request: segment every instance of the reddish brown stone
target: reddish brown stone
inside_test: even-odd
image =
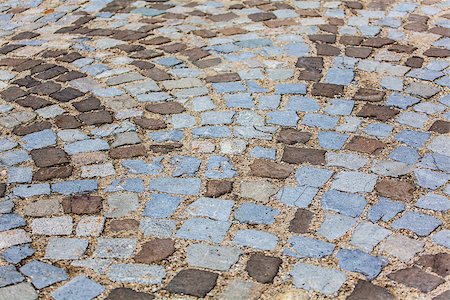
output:
[[[48,80],[65,73],[68,71],[67,69],[61,66],[56,66],[54,67],[49,69],[34,75],[35,78],[37,79]]]
[[[321,96],[331,98],[342,95],[344,91],[344,86],[340,85],[325,83],[314,83],[311,93],[315,96]]]
[[[323,68],[323,58],[321,57],[300,57],[297,59],[296,66],[296,67],[303,68],[309,70],[322,70]]]
[[[234,12],[230,12],[228,13],[213,15],[212,15],[208,17],[211,21],[216,22],[227,22],[233,19],[238,17],[239,16],[233,13]]]
[[[349,45],[356,46],[360,45],[363,40],[363,38],[359,36],[342,36],[339,41],[343,44],[345,45]]]
[[[256,13],[248,15],[248,18],[255,22],[260,22],[269,20],[277,18],[275,14],[269,12],[266,12],[262,13]]]
[[[162,70],[155,67],[149,70],[145,70],[142,74],[156,81],[163,81],[171,79],[170,75],[166,72]]]
[[[184,50],[181,54],[188,57],[190,61],[197,61],[210,55],[210,53],[200,48],[193,48],[195,49],[190,49]]]
[[[445,280],[437,276],[424,272],[420,268],[413,266],[413,267],[397,271],[388,275],[390,279],[403,284],[409,287],[415,288],[424,293],[427,293],[433,290],[438,286],[445,282]]]
[[[290,176],[293,171],[293,169],[291,166],[282,164],[267,160],[261,159],[255,159],[253,163],[250,166],[250,176],[262,177],[267,178],[284,179]]]
[[[393,45],[388,48],[389,52],[390,51],[398,53],[406,53],[410,54],[414,52],[414,51],[418,48],[413,46],[407,45]]]
[[[82,96],[84,95],[84,93],[76,89],[74,89],[70,87],[68,87],[50,95],[50,97],[57,100],[61,102],[67,102]]]
[[[301,70],[299,75],[298,79],[308,81],[319,82],[322,77],[322,75],[321,71],[315,70]]]
[[[418,259],[417,264],[427,268],[430,268],[432,272],[433,272],[443,277],[449,276],[450,272],[450,254],[448,253],[439,253],[437,254],[429,255],[425,255],[421,256],[419,260]]]
[[[244,29],[240,27],[230,27],[228,28],[220,29],[219,32],[227,36],[229,36],[239,34],[244,34],[248,32]]]
[[[319,29],[323,31],[335,34],[339,33],[338,32],[338,27],[336,25],[326,24],[320,24],[322,25],[318,25]]]
[[[36,80],[30,76],[28,75],[24,77],[13,81],[13,82],[11,83],[16,84],[22,87],[30,88],[39,84],[41,82],[37,80]]]
[[[220,74],[212,76],[209,76],[204,79],[208,82],[214,83],[225,82],[227,82],[240,81],[241,79],[238,73],[225,73],[224,74]]]
[[[326,152],[325,150],[306,148],[300,148],[285,146],[283,154],[282,161],[293,164],[298,164],[309,163],[315,165],[325,165],[325,156]]]
[[[261,283],[272,283],[274,278],[277,274],[282,261],[279,257],[268,256],[261,254],[252,254],[247,263],[246,270],[250,277]]]
[[[106,298],[106,300],[151,300],[156,299],[154,295],[142,292],[138,292],[133,290],[129,288],[114,288],[109,294]]]
[[[345,51],[345,55],[350,57],[361,58],[365,58],[369,57],[372,51],[372,49],[367,47],[346,47]]]
[[[186,49],[187,47],[185,44],[181,43],[172,43],[174,44],[170,44],[162,46],[157,49],[159,49],[167,53],[175,53],[180,52]],[[146,58],[144,57],[139,57],[142,58]]]
[[[432,300],[446,300],[450,299],[450,290],[448,290],[440,294],[435,297],[432,298]]]
[[[60,115],[55,118],[55,125],[63,129],[74,129],[79,127],[82,125],[80,121],[77,120],[74,116],[70,115]]]
[[[308,210],[307,209],[299,208],[296,212],[294,217],[291,221],[289,227],[289,231],[292,232],[300,234],[308,233],[310,224],[314,216],[314,214]]]
[[[428,26],[426,23],[420,22],[412,22],[405,24],[403,27],[404,29],[417,32],[423,32],[427,30],[428,30]]]
[[[367,281],[363,280],[359,280],[354,289],[347,299],[348,300],[395,300],[391,293],[385,288],[375,285]]]
[[[10,87],[0,92],[0,98],[4,100],[10,102],[25,96],[28,95],[28,92],[20,88],[16,87]]]
[[[132,219],[124,219],[122,220],[111,220],[109,227],[110,230],[114,232],[123,231],[130,231],[134,232],[139,229],[139,221]]]
[[[132,145],[130,146],[124,146],[112,149],[109,152],[110,157],[114,159],[123,159],[135,157],[140,156],[144,156],[148,153],[143,145]]]
[[[179,272],[168,284],[166,288],[169,292],[179,294],[183,294],[203,298],[214,288],[217,282],[218,274],[216,273],[202,270],[192,269],[187,269]]]
[[[29,107],[35,110],[54,104],[54,103],[43,98],[31,95],[26,96],[26,97],[16,100],[16,103],[24,107]]]
[[[207,182],[205,196],[208,197],[219,197],[223,195],[227,194],[231,192],[233,188],[233,183],[232,181],[220,180],[211,180]]]
[[[44,148],[40,149],[35,149],[30,152],[31,156],[37,167],[41,167],[42,168],[55,166],[68,163],[69,162],[68,158],[66,154],[62,149],[56,148]]]
[[[336,35],[332,34],[314,34],[312,35],[308,35],[308,38],[313,42],[334,43],[336,42]]]
[[[100,212],[102,208],[102,198],[99,196],[83,195],[78,196],[74,196],[63,199],[62,203],[63,207],[64,213],[83,214],[95,214]]]
[[[4,197],[6,192],[6,184],[4,183],[0,183],[0,197]]]
[[[406,66],[413,68],[421,68],[423,64],[424,60],[423,58],[415,56],[408,58],[405,63]]]
[[[138,59],[149,59],[157,57],[162,55],[163,53],[150,49],[145,49],[147,50],[137,51],[130,55],[131,58]],[[181,47],[182,44],[178,47],[178,44],[171,47],[169,44],[167,47],[167,52],[172,53],[173,53],[184,50],[186,47],[187,46]],[[176,51],[175,50],[176,45],[178,48],[176,48],[180,50]],[[174,51],[175,52],[170,52],[170,51]]]
[[[13,131],[14,134],[21,136],[40,131],[51,128],[51,123],[46,121],[41,121],[43,122],[36,122],[29,125],[20,125],[15,127]]]
[[[446,49],[437,48],[431,47],[430,49],[426,50],[423,54],[429,57],[438,57],[442,58],[445,57],[449,57],[450,55],[450,50]]]
[[[366,103],[362,108],[357,114],[357,116],[362,117],[367,117],[376,119],[382,121],[386,121],[392,118],[398,114],[399,110],[395,109],[385,106],[379,105],[375,105]]]
[[[356,9],[362,9],[363,7],[363,6],[360,2],[354,1],[348,1],[344,2],[345,6],[349,8]]]
[[[291,26],[299,24],[294,20],[290,19],[286,19],[282,20],[271,20],[262,22],[265,23],[263,24],[270,28],[276,28],[284,26]]]
[[[184,111],[185,109],[180,103],[176,102],[165,102],[161,103],[156,103],[146,104],[145,109],[151,112],[164,115],[171,114],[178,114]]]
[[[113,122],[113,118],[110,112],[109,112],[105,110],[101,110],[99,111],[91,112],[87,112],[83,113],[78,116],[79,118],[84,124],[89,125],[99,125],[103,124],[112,123]]]
[[[316,44],[317,54],[317,55],[322,56],[338,56],[340,53],[340,49],[334,46],[333,46],[326,44]]]
[[[66,165],[64,166],[59,166],[43,168],[38,169],[37,171],[33,173],[33,180],[41,181],[45,181],[57,178],[66,178],[71,176],[73,171],[73,170],[72,166]]]
[[[209,30],[203,29],[201,30],[194,30],[193,32],[194,34],[204,38],[211,38],[216,37],[216,33],[213,32]]]
[[[74,109],[76,109],[81,112],[86,112],[94,110],[97,110],[101,108],[101,104],[100,100],[94,97],[90,97],[88,98],[71,104],[76,108]]]
[[[448,37],[450,37],[450,30],[449,28],[439,27],[441,26],[437,26],[435,27],[430,29],[429,32],[443,36]]]
[[[446,134],[450,132],[450,122],[442,120],[436,120],[431,126],[429,130],[430,131],[432,131],[443,134]]]
[[[201,69],[209,68],[210,67],[215,66],[221,63],[221,59],[219,58],[211,58],[209,59],[205,59],[193,62],[194,65]]]
[[[170,42],[171,41],[170,39],[165,37],[159,36],[160,37],[156,37],[149,40],[143,40],[139,42],[146,45],[162,45]]]
[[[57,83],[49,81],[48,81],[35,86],[30,89],[31,93],[40,95],[44,96],[48,96],[57,92],[61,89],[61,85]]]
[[[149,146],[149,150],[156,153],[166,154],[174,151],[178,151],[182,149],[183,145],[184,144],[178,143],[167,143],[163,144],[154,144]]]
[[[155,67],[155,64],[152,63],[147,61],[134,60],[131,64],[137,67],[142,70],[149,70]]]
[[[387,45],[393,44],[395,41],[391,39],[387,38],[379,37],[373,37],[365,40],[362,44],[362,46],[364,46],[376,48],[380,48]]]
[[[55,80],[59,82],[65,82],[74,80],[80,78],[86,77],[86,75],[80,72],[76,71],[70,71],[57,77]]]
[[[167,124],[162,120],[156,119],[154,118],[138,117],[134,119],[135,124],[145,129],[154,130],[156,130],[163,129],[167,127]]]
[[[80,53],[76,52],[71,52],[67,54],[59,57],[55,60],[63,62],[70,63],[78,59],[84,58],[83,57]]]
[[[345,149],[369,154],[372,154],[377,151],[383,149],[385,145],[381,142],[376,139],[367,138],[360,136],[354,136],[348,143],[345,147]]]
[[[311,133],[307,132],[303,132],[299,130],[291,128],[282,128],[278,134],[277,137],[277,142],[280,142],[284,144],[291,145],[298,143],[306,144],[310,139],[312,135]]]
[[[382,91],[364,88],[360,88],[356,93],[354,96],[354,99],[359,101],[378,102],[383,100],[385,95],[386,94]]]
[[[143,244],[141,249],[134,258],[134,261],[138,263],[151,264],[165,259],[174,253],[175,249],[173,240],[167,239],[158,239],[160,238],[149,241]]]
[[[384,178],[376,184],[375,189],[380,195],[391,199],[406,202],[411,202],[413,199],[413,194],[415,187],[411,184],[407,182],[388,178]]]

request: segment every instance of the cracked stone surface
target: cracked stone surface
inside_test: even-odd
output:
[[[450,211],[450,4],[448,0],[343,1],[255,0],[238,1],[213,0],[4,0],[0,2],[0,300],[71,299],[449,299]]]

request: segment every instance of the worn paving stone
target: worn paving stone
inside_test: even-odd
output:
[[[217,273],[206,271],[194,269],[186,269],[180,271],[168,284],[166,288],[169,291],[173,293],[191,295],[197,297],[205,297],[215,286],[217,281],[218,275]]]
[[[414,295],[426,299],[446,297],[445,288],[417,290],[417,286],[385,281],[359,281],[353,276],[374,278],[383,267],[383,277],[417,265],[427,275],[445,277],[444,252],[450,248],[450,235],[446,225],[450,191],[449,136],[449,26],[445,3],[431,0],[420,3],[381,0],[368,2],[274,1],[142,1],[134,3],[122,0],[52,1],[31,0],[2,2],[0,17],[2,43],[0,50],[0,246],[4,266],[27,272],[25,282],[12,282],[0,288],[0,299],[32,299],[39,298],[72,299],[175,298],[177,293],[221,299],[268,299],[322,297],[391,299],[400,295]],[[260,280],[245,273],[248,258],[263,255],[276,259],[276,277]],[[188,266],[218,272],[190,271],[176,283],[175,274]],[[95,272],[95,283],[91,278],[75,276]],[[297,258],[309,260],[295,266]],[[329,261],[339,264],[331,270]]]

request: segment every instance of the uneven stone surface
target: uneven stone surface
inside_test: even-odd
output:
[[[297,1],[293,0],[251,1],[111,0],[5,0],[0,5],[0,299],[170,299],[181,298],[242,299],[448,299],[450,233],[449,229],[450,129],[450,20],[448,0]]]

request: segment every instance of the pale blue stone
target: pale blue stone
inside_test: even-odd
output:
[[[346,281],[346,277],[345,273],[335,269],[325,268],[310,264],[298,263],[294,267],[290,273],[293,278],[293,283],[296,288],[303,289],[310,291],[318,291],[324,294],[329,295],[336,293]]]
[[[272,124],[289,127],[296,126],[299,118],[298,117],[297,113],[294,111],[275,111],[267,113],[267,122],[268,124]]]
[[[288,102],[285,107],[285,110],[299,111],[304,112],[316,112],[316,111],[320,110],[320,106],[315,99],[310,98],[305,96],[291,96]]]
[[[163,157],[156,157],[151,163],[147,163],[143,160],[135,159],[137,160],[125,160],[122,162],[122,166],[127,169],[128,172],[132,174],[142,174],[153,175],[161,173],[163,170],[162,161]]]
[[[228,137],[232,134],[229,128],[224,126],[204,126],[202,127],[197,127],[192,129],[192,135],[197,138],[201,137],[202,138],[223,138]]]
[[[382,87],[390,90],[401,91],[403,90],[403,79],[398,77],[392,76],[386,76],[381,79],[380,84]]]
[[[143,212],[143,216],[155,218],[169,218],[175,211],[179,205],[182,201],[183,198],[164,194],[152,194],[150,197],[150,201],[147,202]]]
[[[232,163],[228,158],[220,156],[211,156],[208,160],[207,166],[207,170],[205,172],[205,176],[208,178],[214,179],[218,179],[231,178],[235,176],[236,172]]]
[[[223,221],[228,221],[235,201],[229,200],[201,197],[187,207],[186,212],[188,215],[196,217],[207,217],[214,220]]]
[[[342,85],[347,85],[351,83],[353,81],[354,77],[354,73],[352,70],[346,69],[335,69],[331,68],[333,69],[329,69],[325,79],[325,82],[333,84]]]
[[[240,70],[239,69],[237,73],[239,74],[240,78],[244,80],[255,79],[263,79],[264,77],[264,76],[261,69],[257,68],[259,69]]]
[[[36,149],[45,148],[43,147],[51,146],[56,144],[56,134],[50,129],[40,131],[23,136],[22,139],[24,149],[28,150],[28,151]]]
[[[135,283],[147,285],[160,284],[166,275],[165,268],[159,265],[137,264],[128,264],[124,263],[122,264],[114,264],[110,266],[107,275],[110,280],[114,282],[118,282]]]
[[[240,256],[242,252],[238,249],[233,247],[213,246],[201,244],[193,244],[187,247],[187,256],[186,260],[190,266],[205,268],[210,269],[223,271],[227,271],[238,261]]]
[[[369,222],[364,221],[357,226],[352,234],[351,243],[353,245],[368,253],[370,253],[376,245],[386,238],[390,233],[390,231],[376,224]]]
[[[429,114],[435,114],[441,112],[445,110],[445,106],[444,105],[427,102],[421,102],[414,106],[414,110],[419,112],[423,112]]]
[[[450,230],[441,230],[433,235],[432,238],[433,242],[437,244],[445,247],[449,249],[450,249]]]
[[[157,16],[165,13],[165,11],[163,10],[155,9],[153,8],[141,7],[131,11],[131,13],[140,14],[144,16]]]
[[[336,126],[339,119],[340,118],[321,114],[306,114],[303,119],[302,124],[313,127],[317,127],[323,129],[332,129]]]
[[[423,146],[426,142],[429,139],[430,135],[429,133],[410,130],[403,130],[396,135],[395,138],[398,141],[404,143],[409,146],[415,148],[419,148]]]
[[[415,205],[417,207],[425,209],[430,209],[430,210],[446,212],[450,209],[450,201],[447,197],[438,195],[431,193],[429,193],[419,198]]]
[[[195,125],[196,125],[196,121],[195,117],[189,114],[175,114],[177,115],[172,115],[171,119],[171,123],[174,129],[189,128]]]
[[[275,87],[275,93],[278,94],[284,95],[285,94],[306,94],[306,84],[302,84],[289,83],[285,84],[277,84]]]
[[[92,92],[95,96],[102,97],[113,97],[122,95],[125,92],[117,88],[112,87],[108,88],[94,88],[92,91]]]
[[[300,258],[310,257],[311,258],[320,258],[331,255],[334,250],[335,246],[334,244],[326,242],[316,239],[308,237],[298,236],[293,236],[288,239],[288,246],[284,247],[283,254],[285,255]]]
[[[165,177],[161,178],[150,179],[150,190],[160,191],[160,192],[176,194],[189,195],[195,195],[199,193],[201,183],[200,179],[194,178],[172,178]]]
[[[69,278],[65,270],[43,262],[34,260],[21,267],[20,270],[21,272],[28,277],[30,277],[32,283],[37,289],[41,289],[45,287],[49,286],[55,283],[66,280]]]
[[[18,272],[14,266],[10,265],[3,265],[5,266],[0,266],[0,288],[6,286],[18,283],[24,281],[25,278]]]
[[[277,198],[283,203],[289,206],[293,206],[305,208],[310,204],[317,193],[318,189],[313,187],[303,186],[297,187],[285,187],[280,190],[277,194]]]
[[[107,192],[117,192],[124,191],[142,193],[145,189],[144,184],[144,180],[139,178],[125,178],[123,179],[116,179],[110,184],[106,187],[104,191]]]
[[[167,141],[177,142],[182,140],[184,136],[183,132],[179,130],[168,130],[164,131],[160,131],[154,132],[149,133],[149,136],[153,141],[158,142],[169,142]]]
[[[66,195],[75,194],[80,194],[95,191],[98,189],[98,184],[97,180],[70,180],[72,181],[68,181],[53,183],[52,186],[52,191],[58,193]]]
[[[276,151],[275,149],[260,147],[261,146],[257,146],[253,148],[250,153],[252,157],[258,158],[262,158],[271,160],[275,160],[276,155]]]
[[[336,215],[332,214],[325,214],[325,219],[318,231],[316,232],[320,235],[328,239],[329,240],[333,240],[341,237],[353,227],[356,223],[357,219],[343,215],[337,214]]]
[[[26,224],[25,220],[20,216],[16,214],[4,214],[0,215],[0,232],[2,231],[6,231],[12,229],[20,227],[27,225]]]
[[[348,134],[344,134],[333,132],[319,132],[318,135],[318,139],[319,145],[323,148],[327,149],[338,150],[342,148],[349,136]]]
[[[269,39],[249,39],[251,40],[245,40],[234,43],[239,47],[244,48],[257,48],[269,46],[272,46],[272,41]]]
[[[246,90],[246,88],[239,82],[223,82],[221,83],[213,83],[212,85],[214,89],[215,89],[217,93],[223,93],[242,92]]]
[[[357,272],[362,274],[367,277],[367,279],[371,280],[377,277],[386,263],[384,260],[378,257],[367,254],[359,250],[341,249],[336,256],[339,261],[339,265],[342,269],[353,272]]]
[[[195,175],[198,170],[200,166],[200,161],[198,158],[187,156],[176,156],[171,159],[171,163],[175,168],[176,169],[172,172],[172,176],[177,177],[184,175],[192,176]]]
[[[441,72],[422,68],[423,69],[414,69],[410,71],[407,75],[409,77],[425,80],[429,81],[433,81],[440,77],[441,77],[445,74]]]
[[[32,181],[32,168],[30,167],[11,167],[7,169],[8,174],[8,178],[7,182],[10,183],[28,183]]]
[[[308,55],[310,51],[310,47],[305,43],[290,43],[292,44],[288,44],[283,47],[284,52],[289,56],[297,57],[306,56]]]
[[[20,262],[24,259],[31,256],[35,253],[35,250],[28,244],[24,245],[13,246],[5,250],[1,255],[4,260],[10,263],[15,264],[19,263]]]
[[[242,223],[253,224],[271,224],[275,221],[275,217],[279,214],[279,211],[264,205],[259,205],[249,202],[245,202],[247,203],[243,203],[235,213],[235,217],[238,221]]]
[[[98,238],[96,246],[93,255],[94,257],[103,258],[127,258],[131,257],[135,249],[137,241],[135,238],[112,238],[106,237],[108,238]]]
[[[248,86],[248,91],[251,93],[264,93],[269,92],[269,90],[265,88],[264,88],[255,81],[253,80],[249,80],[246,82],[247,88]]]
[[[409,164],[414,164],[419,158],[420,157],[416,149],[411,148],[403,146],[401,146],[393,150],[389,156],[391,159]]]
[[[348,115],[352,112],[354,105],[355,102],[351,100],[339,99],[331,99],[329,100],[328,101],[328,105],[325,109],[325,113],[326,112],[333,115]]]
[[[277,81],[286,80],[292,78],[294,74],[294,70],[290,69],[269,69],[265,72],[267,72],[269,79],[273,81]]]
[[[233,111],[209,111],[201,114],[201,125],[214,125],[231,124],[233,121],[233,117],[236,113]]]
[[[0,140],[0,152],[6,151],[12,149],[18,145],[18,143],[12,139],[10,138],[3,138],[1,139]]]
[[[93,64],[91,65],[85,66],[81,68],[81,71],[89,75],[94,76],[98,75],[108,70],[109,69],[106,65],[102,64]]]
[[[151,93],[141,94],[137,95],[136,97],[139,102],[159,102],[171,99],[171,97],[168,93],[164,92],[149,92]]]
[[[445,69],[450,66],[450,63],[446,61],[438,60],[431,60],[426,67],[427,69],[437,71],[441,71]]]
[[[164,66],[169,67],[177,65],[182,63],[183,62],[174,57],[163,57],[158,59],[157,59],[153,61],[155,63]]]
[[[393,126],[388,124],[382,123],[372,123],[374,124],[369,124],[363,131],[369,135],[371,135],[380,138],[384,138],[389,137],[393,129]]]
[[[368,212],[368,220],[373,222],[377,222],[380,220],[387,222],[393,218],[399,213],[405,210],[406,207],[404,203],[393,201],[384,197],[380,197],[379,201],[370,208]]]
[[[13,191],[13,195],[18,197],[21,198],[27,198],[39,195],[46,195],[50,194],[50,185],[47,183],[41,183],[43,184],[38,184],[22,185],[16,186]]]
[[[203,87],[198,87],[182,89],[177,91],[173,91],[172,93],[176,98],[180,98],[182,99],[190,97],[201,96],[208,95],[209,91],[207,87],[205,86],[201,86]]]
[[[100,139],[91,139],[87,140],[84,140],[75,142],[70,144],[65,144],[64,149],[69,155],[73,155],[79,153],[93,152],[96,151],[109,150],[109,146],[108,142],[105,141]]]
[[[171,237],[174,233],[176,229],[176,221],[172,220],[162,219],[142,218],[140,224],[140,228],[144,235],[145,236],[152,236],[160,238],[167,238]]]
[[[396,117],[396,121],[401,124],[402,124],[417,128],[423,128],[425,124],[428,120],[428,118],[425,114],[413,112],[403,112],[398,116]]]
[[[325,209],[336,211],[342,214],[352,217],[356,217],[360,215],[366,206],[367,202],[363,196],[357,194],[353,194],[339,191],[335,190],[330,190],[325,192],[321,200],[322,207]]]
[[[176,234],[177,237],[180,238],[196,240],[218,243],[222,242],[231,224],[230,222],[211,220],[209,219],[197,218],[186,220]]]
[[[391,226],[395,229],[407,229],[412,231],[419,236],[427,236],[431,233],[437,228],[442,225],[442,221],[434,217],[429,215],[416,212],[406,212],[402,217],[394,221]]]
[[[371,37],[375,36],[380,33],[381,28],[377,26],[358,26],[358,29],[361,31],[362,35]]]
[[[419,102],[420,102],[420,99],[410,96],[402,95],[398,93],[392,93],[387,99],[386,104],[390,106],[393,106],[398,107],[402,109],[406,109],[406,108]]]
[[[85,300],[93,299],[100,295],[106,289],[101,285],[85,276],[78,276],[73,279],[64,285],[60,287],[51,293],[51,296],[56,300],[66,300],[70,299]]]
[[[238,93],[236,94],[225,94],[223,97],[225,103],[228,107],[235,108],[254,108],[255,106],[253,102],[253,99],[250,93]]]
[[[417,182],[418,185],[422,187],[434,190],[447,183],[450,179],[450,175],[447,174],[442,172],[438,172],[430,170],[424,169],[419,169],[414,172]]]
[[[233,239],[233,243],[239,245],[257,249],[262,250],[274,250],[276,247],[278,242],[278,238],[274,235],[270,233],[262,231],[256,230],[239,230]]]
[[[11,213],[14,207],[14,202],[11,200],[6,200],[4,201],[0,201],[0,214]]]
[[[194,111],[205,111],[214,109],[216,106],[210,98],[211,97],[205,96],[203,97],[198,97],[191,100],[187,105]]]
[[[12,151],[1,153],[0,154],[0,162],[4,165],[8,166],[12,166],[30,160],[31,158],[26,151],[22,150],[15,150],[17,151]]]
[[[425,155],[421,160],[418,166],[448,173],[450,174],[450,157],[437,153],[432,152],[425,154]]]
[[[330,179],[333,174],[333,171],[325,169],[318,168],[306,166],[304,167],[300,167],[296,172],[295,176],[298,183],[301,186],[321,187]]]

